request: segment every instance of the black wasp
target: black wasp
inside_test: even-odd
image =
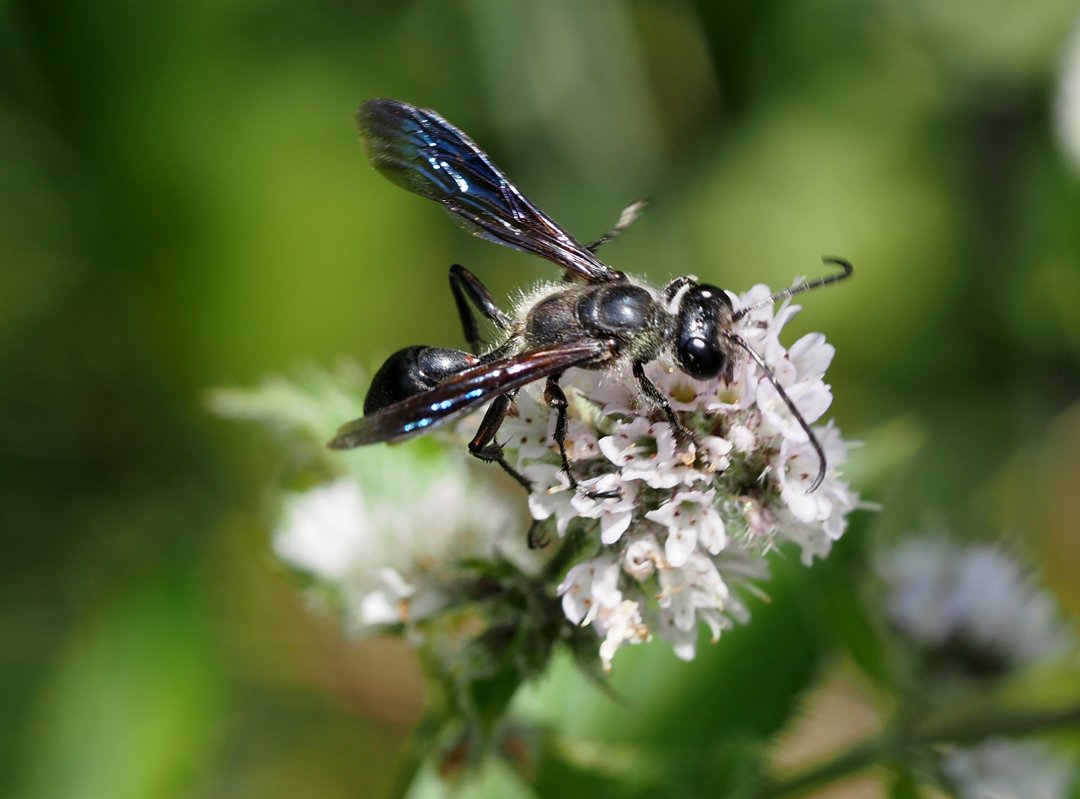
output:
[[[845,259],[825,258],[843,271],[785,289],[754,305],[735,310],[725,291],[684,275],[657,291],[604,264],[594,253],[633,222],[643,203],[631,204],[611,231],[590,245],[582,245],[528,200],[466,135],[434,112],[393,100],[375,99],[363,103],[356,118],[374,168],[399,186],[441,203],[467,230],[483,238],[548,259],[567,271],[563,279],[535,290],[531,302],[511,315],[500,309],[484,284],[458,264],[450,268],[450,285],[470,351],[415,345],[393,354],[376,374],[364,404],[364,416],[342,426],[328,446],[338,449],[411,438],[490,403],[469,449],[476,458],[497,464],[529,490],[530,482],[507,462],[496,436],[521,386],[545,378],[544,399],[557,413],[554,435],[571,488],[580,490],[565,453],[568,401],[558,382],[567,368],[611,369],[628,364],[646,400],[665,415],[680,443],[689,444],[697,439],[645,373],[644,364],[668,354],[682,371],[696,379],[731,378],[734,360],[741,352],[752,358],[794,414],[819,457],[820,469],[810,491],[818,487],[826,474],[826,456],[813,432],[762,358],[733,329],[753,309],[850,276],[854,268]],[[485,353],[473,308],[501,331],[501,341]]]

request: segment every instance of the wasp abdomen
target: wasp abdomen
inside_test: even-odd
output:
[[[385,407],[415,394],[431,389],[447,378],[478,362],[478,358],[467,352],[446,348],[417,345],[405,348],[390,356],[373,378],[372,384],[364,403],[364,414],[368,415]]]

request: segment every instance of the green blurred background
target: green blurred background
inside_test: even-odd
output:
[[[850,563],[869,542],[937,522],[977,537],[1005,535],[1033,556],[1075,619],[1080,559],[1080,173],[1054,134],[1054,99],[1067,42],[1080,20],[1076,2],[816,0],[812,2],[413,0],[389,4],[236,0],[152,3],[7,0],[0,4],[0,519],[3,533],[0,794],[33,797],[380,796],[423,703],[418,668],[397,641],[343,642],[333,622],[308,613],[292,579],[269,556],[265,507],[286,458],[263,431],[213,418],[204,407],[209,387],[250,384],[266,373],[354,358],[368,367],[408,343],[462,343],[445,278],[451,262],[467,263],[501,298],[556,272],[549,265],[466,236],[433,205],[397,189],[368,168],[350,117],[361,100],[385,95],[436,109],[476,139],[535,201],[584,241],[600,235],[630,200],[648,195],[653,207],[605,256],[619,268],[661,282],[685,272],[735,290],[822,273],[819,256],[837,254],[855,262],[855,280],[809,296],[790,336],[821,329],[835,345],[833,414],[848,435],[867,441],[848,472],[865,497],[885,506],[853,527]],[[674,679],[670,699],[689,713],[685,685]]]

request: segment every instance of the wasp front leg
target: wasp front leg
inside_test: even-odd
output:
[[[647,376],[644,371],[644,365],[640,362],[634,362],[632,368],[633,375],[637,379],[642,392],[652,404],[664,412],[678,444],[683,445],[693,444],[696,450],[700,451],[700,440],[697,433],[685,425],[671,405],[668,399]]]

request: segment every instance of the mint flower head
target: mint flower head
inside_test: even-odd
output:
[[[557,587],[567,618],[576,625],[592,626],[602,638],[601,654],[606,668],[621,644],[641,643],[656,635],[668,641],[682,659],[694,658],[700,625],[708,627],[712,638],[749,615],[735,588],[768,575],[764,556],[785,540],[799,546],[804,564],[826,555],[843,533],[858,498],[841,475],[849,446],[830,422],[812,429],[826,457],[823,479],[819,455],[804,426],[753,357],[741,357],[730,375],[698,381],[662,359],[648,364],[645,370],[694,437],[682,441],[664,416],[640,392],[630,372],[569,370],[562,380],[570,405],[565,451],[580,488],[573,490],[553,440],[558,414],[544,402],[542,387],[528,386],[517,395],[517,413],[506,421],[500,431],[508,458],[530,482],[529,510],[545,535],[561,538],[574,528],[594,537],[596,554],[572,567]],[[738,333],[760,357],[810,426],[821,421],[833,396],[823,377],[835,351],[820,333],[805,335],[788,349],[779,341],[782,328],[800,309],[787,301],[778,307],[763,303],[740,320]],[[741,296],[731,295],[735,308],[751,306],[771,296],[767,286],[757,286]]]
[[[1017,559],[997,545],[958,542],[942,535],[923,535],[909,538],[882,553],[875,567],[885,586],[885,614],[890,624],[913,648],[924,654],[932,665],[980,677],[997,677],[1019,668],[1047,661],[1066,651],[1073,640],[1061,620],[1055,597],[1038,586],[1033,578]]]
[[[951,748],[942,758],[941,769],[946,781],[959,799],[997,799],[1001,797],[1021,797],[1033,799],[1068,799],[1076,774],[1075,764],[1052,751],[1041,741],[1020,741],[997,737],[972,746]]]
[[[509,505],[489,487],[461,471],[450,470],[441,476],[419,480],[414,488],[422,494],[422,501],[411,503],[388,502],[364,482],[348,476],[286,497],[273,540],[275,553],[283,561],[333,590],[343,607],[345,622],[356,633],[366,633],[388,625],[415,625],[441,612],[457,597],[461,576],[457,563],[472,558],[491,560],[505,555],[497,544],[516,519]]]

